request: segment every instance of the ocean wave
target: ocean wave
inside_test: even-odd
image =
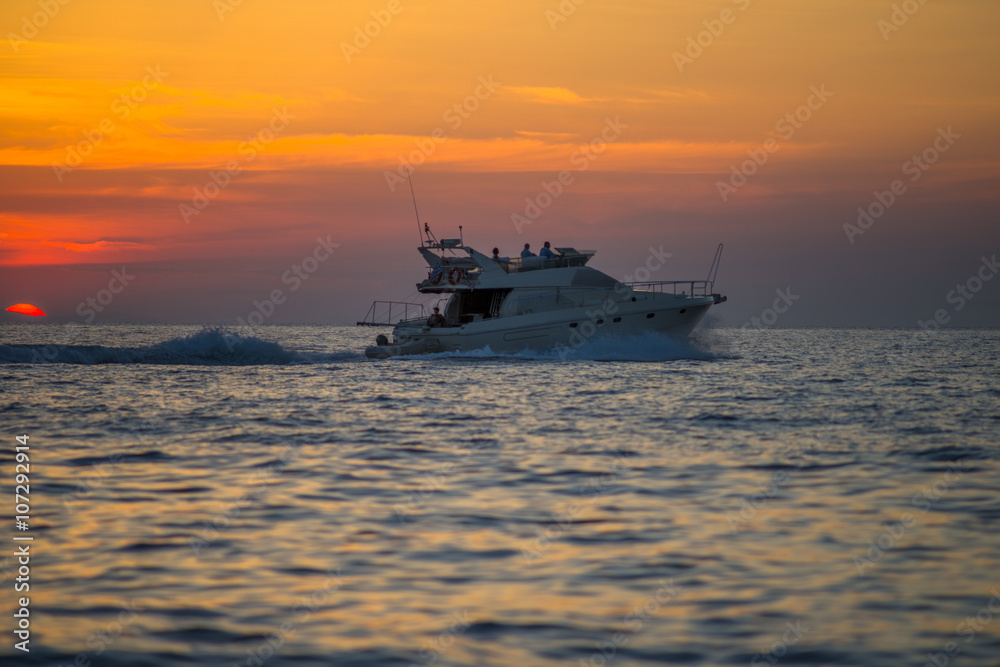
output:
[[[19,364],[52,363],[91,365],[104,364],[212,365],[280,365],[296,363],[311,363],[313,359],[294,351],[287,350],[277,343],[263,340],[253,336],[244,336],[218,328],[207,328],[194,334],[143,347],[114,347],[99,345],[24,344],[0,345],[0,364]]]

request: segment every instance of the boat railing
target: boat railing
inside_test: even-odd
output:
[[[713,296],[714,281],[706,280],[693,280],[691,281],[652,281],[624,283],[635,291],[644,292],[667,293],[677,296],[702,297]]]
[[[357,321],[357,326],[394,326],[402,321],[427,319],[425,305],[418,303],[386,301],[374,301],[363,321]]]

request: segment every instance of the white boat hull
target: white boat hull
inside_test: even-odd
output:
[[[385,358],[402,354],[421,354],[418,346],[428,346],[423,341],[434,341],[426,351],[465,352],[489,347],[492,351],[507,353],[529,350],[576,348],[596,337],[625,337],[654,332],[678,338],[687,337],[714,303],[712,298],[649,298],[633,302],[615,303],[608,313],[598,308],[572,308],[551,312],[481,320],[454,327],[434,328],[410,324],[400,324],[393,330],[397,345],[367,348],[366,355],[372,358]]]

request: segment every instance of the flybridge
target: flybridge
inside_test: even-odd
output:
[[[433,274],[438,267],[447,276],[451,269],[460,269],[468,274],[491,273],[498,267],[508,274],[545,269],[563,268],[584,266],[596,252],[592,250],[578,251],[574,248],[566,247],[554,248],[559,256],[553,258],[537,257],[489,257],[464,244],[464,240],[461,234],[463,227],[459,225],[460,237],[437,239],[431,231],[428,223],[424,223],[423,232],[424,241],[418,250],[424,258],[431,270],[429,278],[437,278]],[[464,252],[469,256],[457,255],[458,250]],[[467,275],[474,278],[478,275]]]
[[[520,258],[511,258],[503,263],[508,273],[513,273],[543,269],[583,266],[595,255],[596,251],[588,250],[578,251],[573,248],[561,247],[555,249],[559,256],[555,258],[532,257]]]
[[[542,286],[570,285],[578,280],[574,272],[580,271],[604,275],[585,266],[596,251],[578,251],[572,248],[556,248],[560,255],[554,258],[532,257],[519,258],[499,257],[489,257],[468,246],[454,244],[457,239],[447,239],[426,244],[418,249],[429,267],[427,278],[416,285],[422,293],[434,293],[469,290],[489,287]],[[530,271],[533,277],[522,276]],[[465,256],[456,253],[463,251]]]
[[[553,258],[533,257],[488,257],[461,243],[461,239],[444,239],[439,242],[429,242],[419,249],[430,267],[459,265],[483,268],[483,260],[498,266],[508,273],[577,266],[584,266],[597,252],[592,250],[577,251],[575,248],[565,247],[554,248],[560,256]],[[439,255],[431,252],[433,250],[460,250],[467,253],[469,257]]]

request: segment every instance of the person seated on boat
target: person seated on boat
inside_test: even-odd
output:
[[[546,241],[543,248],[539,251],[539,256],[546,259],[555,259],[561,256],[553,251],[550,246],[550,242]]]
[[[433,308],[433,313],[428,319],[427,323],[429,327],[444,327],[446,323],[444,317],[440,314],[438,306]]]
[[[492,259],[497,262],[498,262],[502,261],[499,255],[499,249],[495,247],[494,249],[493,247],[492,254],[493,254]]]
[[[520,256],[523,258],[531,257],[535,257],[536,255],[530,251],[530,244],[525,242],[524,248],[521,252]]]

